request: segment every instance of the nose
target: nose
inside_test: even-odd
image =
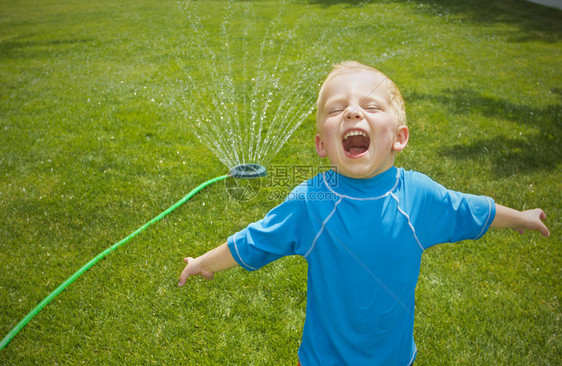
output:
[[[354,108],[349,108],[345,115],[345,119],[349,121],[354,120],[361,120],[363,116],[362,117],[361,111],[359,107],[352,107]]]

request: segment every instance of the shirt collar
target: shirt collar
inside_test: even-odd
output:
[[[398,169],[394,166],[372,178],[364,179],[351,178],[340,174],[332,170],[323,173],[323,180],[329,190],[339,196],[354,199],[376,199],[384,197],[396,187],[398,180]]]

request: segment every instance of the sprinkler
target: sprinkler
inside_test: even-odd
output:
[[[237,178],[248,178],[246,179],[265,177],[267,176],[267,172],[265,167],[261,165],[252,163],[246,164],[241,164],[234,167],[230,170],[230,176]]]

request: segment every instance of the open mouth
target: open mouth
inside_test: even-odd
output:
[[[351,130],[345,133],[343,137],[342,144],[344,150],[347,156],[352,157],[359,157],[366,153],[370,145],[370,139],[365,131],[360,130],[354,129],[356,130]]]

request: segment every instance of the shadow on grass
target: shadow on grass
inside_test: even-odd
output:
[[[519,29],[511,35],[511,40],[515,42],[521,42],[533,40],[540,40],[550,43],[559,41],[562,37],[562,11],[557,9],[543,6],[523,0],[431,0],[417,2],[416,12],[436,16],[456,16],[477,24],[500,23],[508,23]],[[310,0],[307,2],[325,7],[340,4],[347,4],[351,6],[361,6],[369,1],[349,0]],[[406,3],[413,4],[410,0],[381,0],[376,3]]]
[[[325,7],[333,6],[335,5],[346,4],[351,7],[358,6],[362,6],[368,3],[368,1],[362,0],[308,0],[309,5],[310,4],[319,5]],[[385,2],[387,1],[382,1]]]
[[[562,104],[549,105],[542,108],[534,108],[528,105],[520,104],[514,104],[506,100],[482,95],[471,89],[446,89],[442,95],[425,95],[413,94],[407,98],[412,101],[421,100],[441,104],[450,112],[457,115],[468,114],[479,114],[495,121],[502,120],[509,120],[523,126],[530,126],[539,131],[533,134],[513,132],[513,136],[506,135],[477,139],[467,145],[462,143],[445,146],[439,149],[438,153],[458,160],[468,160],[488,162],[497,176],[507,176],[517,173],[524,173],[539,170],[554,170],[562,161],[561,144],[562,120]]]
[[[81,44],[92,44],[95,40],[92,38],[83,39],[79,38],[40,40],[27,39],[23,37],[12,37],[0,42],[0,58],[11,59],[22,58],[33,59],[50,56],[59,52],[69,46],[75,46]],[[71,48],[68,52],[74,52]]]

